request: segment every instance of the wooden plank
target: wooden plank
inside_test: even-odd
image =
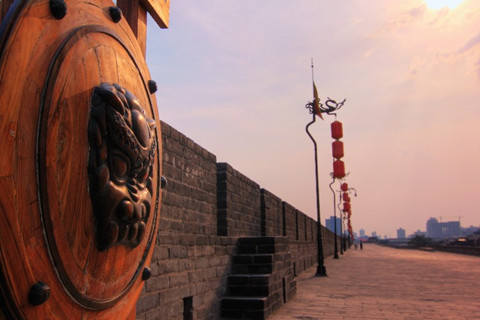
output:
[[[138,25],[139,19],[146,20],[140,17],[142,15],[146,15],[146,10],[142,9],[141,5],[140,5],[139,1],[123,0],[117,0],[117,5],[122,11],[123,15],[129,24],[135,36],[138,37]]]
[[[141,48],[145,57],[146,51],[147,16],[147,12],[151,15],[155,22],[162,28],[168,28],[169,20],[169,10],[170,0],[117,0],[117,6],[121,9],[124,16],[131,28]]]
[[[136,305],[132,307],[132,313],[131,311],[130,315],[127,316],[126,320],[136,320]],[[1,317],[0,320],[2,320]]]
[[[142,5],[152,17],[157,24],[162,28],[168,28],[169,24],[169,14],[170,0],[140,0]]]
[[[146,35],[147,25],[146,27],[147,19],[147,11],[138,1],[126,0],[117,0],[117,5],[122,11],[122,13],[130,26],[142,50],[144,58],[146,54]]]
[[[147,26],[147,17],[146,10],[144,7],[140,6],[138,10],[137,35],[136,36],[144,57],[146,57],[146,48]]]
[[[147,11],[152,17],[157,24],[162,28],[168,28],[169,24],[169,14],[170,0],[117,0],[117,6],[122,10],[123,14],[133,30],[136,36],[140,26],[139,20],[144,21],[146,26],[146,19],[143,18]],[[143,11],[138,9],[143,8]]]

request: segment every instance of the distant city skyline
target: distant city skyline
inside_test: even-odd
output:
[[[402,238],[398,235],[402,235],[407,238],[418,234],[433,238],[444,238],[462,236],[470,234],[480,229],[480,225],[461,226],[461,220],[441,221],[434,217],[430,217],[424,224],[425,227],[410,231],[401,227],[397,228],[396,232],[394,235],[378,233],[374,230],[370,232],[360,229],[360,237],[366,237],[375,236],[381,239],[386,238],[392,239],[395,238]]]
[[[333,232],[338,231],[336,232],[338,235],[342,234],[342,229],[343,231],[342,224],[342,218],[332,216],[327,219],[325,219],[325,227],[331,231]],[[335,221],[336,223],[336,229],[335,226]]]

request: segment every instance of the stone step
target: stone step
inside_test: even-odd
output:
[[[254,297],[259,296],[266,297],[270,294],[270,290],[269,286],[229,286],[228,288],[228,292],[230,296],[237,297]]]
[[[266,319],[270,315],[271,311],[267,297],[235,297],[229,296],[222,299],[221,305],[222,313],[222,319]]]
[[[275,252],[275,245],[273,244],[258,244],[260,245],[254,244],[250,244],[248,245],[237,245],[237,253],[240,254],[274,254]]]
[[[266,263],[262,264],[233,264],[232,267],[232,273],[235,274],[256,274],[254,275],[263,274],[271,274],[273,271],[273,267],[272,263]]]
[[[233,263],[240,264],[255,264],[262,263],[260,264],[268,263],[272,263],[274,259],[272,254],[238,254],[233,256]]]
[[[252,238],[238,238],[236,252],[232,259],[232,273],[227,279],[227,292],[228,296],[223,299],[221,305],[222,319],[265,319],[296,293],[296,284],[291,273],[288,269],[292,269],[288,247],[287,239],[283,237],[254,237]]]
[[[246,274],[230,275],[227,280],[228,286],[228,291],[231,296],[242,296],[246,297],[259,296],[268,296],[270,292],[270,282],[271,274],[260,274],[256,275]]]
[[[237,241],[237,245],[271,245],[275,244],[275,237],[249,237],[247,238],[239,238]]]
[[[235,286],[244,285],[268,285],[271,277],[271,274],[233,274],[235,275],[230,275],[227,280],[229,285],[237,285]]]
[[[239,238],[237,241],[237,254],[272,254],[287,251],[287,245],[286,240],[282,238],[268,237],[253,237],[249,238]]]

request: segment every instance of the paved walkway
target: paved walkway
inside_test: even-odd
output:
[[[297,295],[268,319],[270,320],[301,319],[324,319],[328,320],[345,319],[456,319],[480,319],[480,257],[476,257],[442,252],[431,252],[383,247],[368,243],[363,250],[354,250],[353,247],[337,260],[329,258],[325,261],[328,277],[314,277],[316,267],[311,268],[297,277]]]

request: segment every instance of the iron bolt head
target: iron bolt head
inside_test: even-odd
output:
[[[48,285],[43,282],[39,281],[37,283],[32,286],[29,292],[28,296],[28,300],[31,305],[35,306],[40,305],[47,301],[49,297],[50,293],[50,289]]]

